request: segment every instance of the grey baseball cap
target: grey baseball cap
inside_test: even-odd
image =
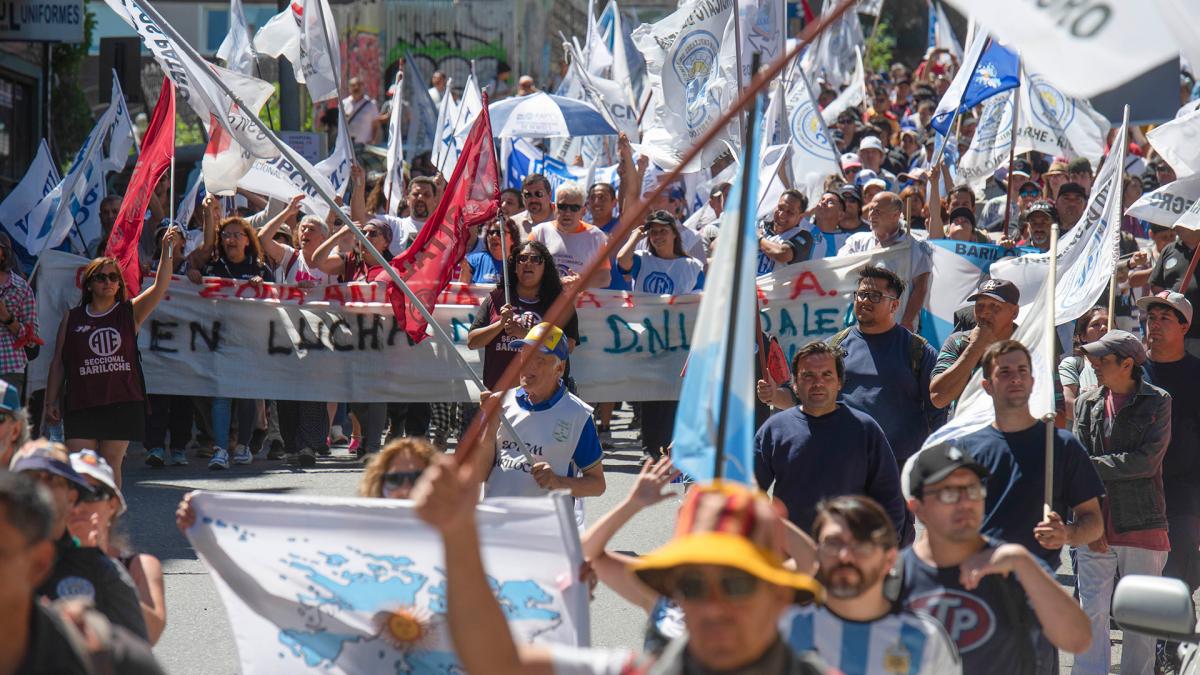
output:
[[[1110,330],[1098,340],[1082,346],[1083,351],[1088,355],[1099,358],[1110,354],[1114,354],[1121,358],[1132,358],[1136,364],[1143,364],[1147,357],[1145,349],[1141,341],[1131,333],[1121,330]]]
[[[1189,300],[1183,294],[1173,291],[1165,290],[1151,296],[1146,296],[1139,299],[1136,304],[1141,309],[1148,312],[1150,308],[1155,305],[1166,306],[1176,310],[1181,313],[1189,324],[1193,321],[1193,308]]]

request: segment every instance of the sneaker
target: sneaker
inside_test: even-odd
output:
[[[267,460],[277,460],[285,458],[285,453],[283,443],[281,440],[275,439],[270,442],[269,449],[266,455]]]
[[[251,448],[261,449],[264,445],[267,437],[267,429],[259,429],[255,428],[253,432],[248,446]]]
[[[331,456],[331,447],[328,445],[322,445],[315,449],[316,454],[320,456],[325,457]]]
[[[300,462],[299,459],[299,455],[296,453],[287,453],[284,457],[284,464],[287,466],[299,466]]]
[[[167,462],[167,466],[188,466],[188,461],[185,450],[181,448],[178,448],[170,450]]]
[[[300,466],[306,468],[315,466],[316,462],[316,457],[313,449],[306,447],[300,450],[298,457],[298,462]]]
[[[158,447],[148,451],[144,461],[146,465],[153,468],[162,468],[165,464],[165,457],[164,448]]]
[[[214,445],[212,457],[208,463],[209,470],[224,470],[229,468],[229,456],[227,451]]]
[[[253,459],[253,455],[250,451],[249,446],[240,443],[235,449],[233,457],[233,463],[240,465],[247,465],[252,463]]]

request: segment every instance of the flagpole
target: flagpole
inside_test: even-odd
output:
[[[1018,84],[1014,91],[1012,107],[1012,117],[1010,131],[1010,146],[1009,150],[1005,206],[1002,232],[1005,237],[1009,237],[1009,227],[1011,219],[1011,206],[1014,188],[1013,171],[1015,160],[1015,149],[1017,142],[1017,136],[1020,107],[1020,84],[1022,69],[1022,63],[1019,56],[1017,74]]]
[[[725,388],[720,397],[717,420],[717,430],[714,459],[714,478],[719,479],[723,476],[726,436],[730,416],[729,412],[731,395],[730,391],[734,361],[737,356],[734,352],[737,327],[735,319],[738,315],[741,298],[742,272],[745,247],[745,237],[742,232],[735,231],[735,249],[728,325],[723,362],[722,382]],[[739,205],[743,212],[738,219],[739,229],[747,224],[744,212],[751,207],[751,183],[746,178],[746,162],[753,152],[754,132],[758,124],[759,99],[757,93],[749,110],[748,123],[745,128],[742,156],[743,172]],[[751,58],[751,68],[755,73],[759,68],[760,54],[756,51]],[[758,338],[761,344],[761,331]]]
[[[332,68],[335,55],[338,60],[339,67],[338,71],[333,72],[336,88],[336,104],[339,116],[339,129],[335,135],[335,146],[338,138],[344,128],[348,137],[350,132],[343,104],[342,79],[340,69],[341,60],[339,52],[334,52],[329,29],[325,20],[326,16],[324,10],[327,5],[325,0],[320,0],[317,4],[321,14],[320,21],[327,52]],[[353,146],[354,144],[353,137],[349,139],[351,147],[349,160],[352,166],[358,166],[357,156]],[[347,181],[347,185],[343,185],[343,193],[346,188],[351,181]]]
[[[1053,356],[1055,352],[1056,340],[1056,297],[1059,227],[1058,223],[1052,223],[1051,228],[1049,250],[1049,272],[1046,278],[1048,305],[1045,318],[1046,322],[1044,352],[1049,358],[1051,372],[1045,375],[1052,378],[1056,375]],[[1053,508],[1053,489],[1055,425],[1053,414],[1044,417],[1045,431],[1044,474],[1044,517],[1048,517]]]
[[[1116,260],[1119,256],[1120,228],[1117,228],[1113,245],[1114,269],[1109,281],[1108,298],[1108,307],[1107,330],[1113,330],[1115,326],[1117,286],[1116,277]],[[1126,147],[1120,147],[1115,159],[1121,162],[1117,168],[1117,178],[1116,185],[1123,187],[1123,183],[1125,176],[1125,157]],[[1123,113],[1122,132],[1128,128],[1129,118],[1129,105],[1125,104]],[[1119,191],[1115,198],[1120,199]],[[1190,269],[1193,264],[1189,264]]]
[[[740,4],[740,0],[733,0],[731,11],[731,18],[733,22],[735,42],[734,48],[735,56],[735,66],[737,70],[737,85],[740,90],[743,87],[746,80],[743,75],[743,67],[741,50],[743,42],[742,37]],[[745,137],[746,122],[747,111],[743,108],[739,115],[740,127],[743,132],[743,137]],[[751,69],[754,70],[754,63],[752,60]]]
[[[666,173],[648,195],[644,195],[628,213],[622,213],[619,223],[610,234],[607,244],[592,257],[579,275],[583,279],[590,278],[609,258],[634,227],[642,223],[652,204],[683,173],[683,169],[723,132],[726,124],[754,101],[754,97],[794,59],[834,22],[852,8],[857,0],[839,0],[832,10],[817,21],[806,26],[796,45],[788,52],[771,62],[767,68],[752,76],[750,84],[739,92],[738,97],[734,102],[687,151],[678,165]],[[456,449],[455,456],[460,464],[470,455],[481,424],[494,412],[499,404],[497,397],[492,397],[483,403],[481,413],[474,418],[464,440]],[[579,283],[565,288],[542,318],[553,325],[574,308],[577,297],[584,289]],[[526,345],[505,369],[496,385],[497,390],[507,389],[515,383],[517,376],[534,351],[533,345]]]
[[[482,392],[488,389],[455,346],[452,340],[422,301],[400,276],[398,272],[370,241],[346,211],[321,184],[309,182],[318,195],[345,223],[348,229],[363,247],[365,252],[371,256],[388,275],[391,281],[403,292],[407,299],[418,311],[432,329],[434,337]],[[265,127],[255,111],[244,103],[223,79],[215,77],[211,78],[226,96],[258,125],[263,136],[294,166],[303,166],[305,162],[299,154],[284,142],[270,129]],[[178,33],[161,15],[150,2],[141,5],[144,11],[170,39],[174,40],[185,54],[197,64],[203,66],[206,62]],[[532,465],[535,461],[505,416],[501,416],[500,420],[506,431],[516,442],[525,459]]]

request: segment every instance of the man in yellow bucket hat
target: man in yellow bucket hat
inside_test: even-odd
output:
[[[687,633],[669,644],[659,657],[641,656],[627,651],[581,649],[538,645],[515,645],[501,609],[486,581],[474,516],[478,482],[470,464],[459,466],[443,455],[423,474],[413,494],[419,516],[442,534],[445,546],[448,622],[459,660],[468,672],[501,675],[575,675],[641,673],[722,673],[752,675],[810,675],[829,671],[812,652],[796,654],[781,637],[776,626],[792,603],[820,601],[823,589],[812,577],[786,569],[782,552],[784,531],[781,509],[761,493],[741,485],[720,482],[691,489],[680,510],[675,535],[669,543],[641,559],[633,570],[644,583],[674,600],[682,610]]]

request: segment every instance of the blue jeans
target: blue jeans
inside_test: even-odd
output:
[[[1092,644],[1086,652],[1076,655],[1072,671],[1073,675],[1101,675],[1109,673],[1110,651],[1110,605],[1117,572],[1124,576],[1137,574],[1159,576],[1163,568],[1168,552],[1125,546],[1109,546],[1109,550],[1102,553],[1093,551],[1086,547],[1076,547],[1077,563],[1077,581],[1081,605],[1091,624]],[[1151,675],[1154,671],[1156,638],[1131,631],[1123,631],[1120,674],[1125,675]]]
[[[212,419],[214,442],[214,446],[228,450],[232,450],[228,443],[232,408],[235,401],[238,426],[238,434],[237,441],[239,445],[248,445],[252,436],[257,416],[256,400],[247,399],[213,398],[212,403]]]

